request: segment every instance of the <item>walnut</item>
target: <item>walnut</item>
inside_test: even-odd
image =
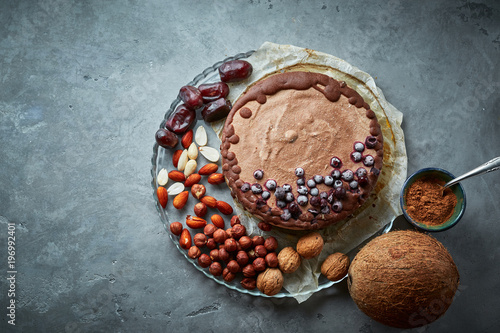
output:
[[[285,247],[279,252],[278,257],[278,261],[280,270],[284,273],[292,273],[296,271],[300,267],[301,263],[301,259],[299,254],[291,247]]]
[[[309,259],[318,256],[321,252],[323,248],[324,242],[322,236],[316,232],[312,232],[303,236],[298,240],[297,247],[297,251],[303,258]]]
[[[326,258],[321,267],[321,273],[327,277],[331,281],[337,281],[343,279],[347,275],[350,263],[350,260],[348,256],[342,253],[337,252],[330,255]]]
[[[280,292],[283,286],[284,279],[282,274],[280,270],[276,268],[267,268],[266,270],[258,275],[256,285],[259,290],[263,293],[269,296],[275,295]]]

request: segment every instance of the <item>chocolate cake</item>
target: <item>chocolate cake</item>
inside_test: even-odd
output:
[[[376,184],[383,162],[383,136],[375,114],[359,94],[342,82],[323,74],[308,72],[285,72],[272,75],[261,80],[247,90],[235,103],[226,120],[222,135],[221,151],[224,175],[233,196],[246,210],[262,221],[288,229],[320,229],[343,220],[350,216],[366,201]]]

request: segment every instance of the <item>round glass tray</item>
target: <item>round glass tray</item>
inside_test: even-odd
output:
[[[199,266],[197,260],[187,257],[187,250],[182,249],[179,244],[179,237],[172,234],[169,227],[172,222],[177,221],[182,223],[185,228],[187,228],[185,221],[187,215],[193,215],[193,208],[196,201],[190,196],[186,205],[183,209],[179,210],[175,209],[171,203],[173,196],[169,196],[169,202],[164,210],[159,203],[156,193],[158,185],[156,179],[158,173],[163,167],[169,171],[177,169],[172,165],[172,155],[175,150],[181,148],[171,149],[165,149],[161,147],[155,142],[153,148],[152,165],[151,170],[153,194],[158,212],[169,237],[180,252],[193,266],[207,277],[228,288],[246,294],[271,298],[299,297],[309,295],[329,287],[343,280],[334,281],[330,281],[320,274],[317,286],[313,289],[309,289],[305,291],[296,293],[290,293],[284,288],[278,294],[271,296],[266,295],[260,292],[257,288],[250,290],[243,288],[240,283],[243,277],[240,272],[233,281],[229,282],[224,281],[221,276],[217,277],[212,275],[207,268],[203,268]],[[210,83],[220,81],[218,70],[219,66],[226,61],[238,59],[245,59],[252,55],[255,51],[250,51],[245,53],[241,53],[218,62],[209,67],[199,74],[190,82],[186,85],[198,86],[204,83]],[[207,189],[207,195],[213,196],[219,200],[223,200],[231,204],[234,203],[229,189],[225,183],[218,185],[207,184],[206,177],[202,177],[202,181],[200,183],[205,185]],[[202,125],[205,127],[208,137],[208,146],[219,149],[220,141],[216,134],[212,129],[209,124],[205,123],[197,111],[197,118],[194,125],[192,126],[193,130]],[[179,95],[171,104],[159,128],[163,128],[169,116],[181,102]],[[198,168],[209,162],[200,155],[197,160],[198,164]],[[392,228],[392,221],[377,234],[386,233]],[[349,253],[351,260],[359,247]],[[194,236],[198,231],[190,229],[191,235]],[[170,179],[165,187],[167,188],[173,183]],[[226,226],[229,224],[229,218],[225,217]],[[208,220],[211,212],[206,217]]]

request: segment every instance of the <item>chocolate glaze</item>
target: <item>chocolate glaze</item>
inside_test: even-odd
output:
[[[221,153],[223,165],[222,169],[233,196],[251,213],[259,219],[274,225],[290,229],[320,229],[349,217],[369,196],[377,181],[383,162],[383,136],[375,114],[359,94],[344,83],[322,74],[306,72],[286,72],[268,77],[251,88],[235,103],[226,120],[222,135]],[[284,209],[267,205],[261,198],[250,191],[242,192],[240,188],[247,180],[240,179],[241,168],[238,164],[236,153],[229,151],[231,144],[237,144],[239,140],[232,124],[234,117],[238,111],[243,120],[252,117],[252,111],[244,106],[251,101],[256,101],[261,104],[266,104],[267,96],[271,96],[282,90],[292,89],[297,90],[305,90],[313,88],[320,92],[331,102],[337,102],[342,95],[348,98],[349,103],[357,107],[366,109],[366,117],[370,119],[369,133],[377,138],[378,142],[374,148],[375,152],[373,167],[368,168],[368,185],[363,186],[358,192],[348,190],[345,198],[341,200],[343,205],[342,211],[338,213],[331,211],[327,214],[313,214],[310,206],[301,208],[303,213],[297,218],[290,218],[287,222],[280,217]],[[293,190],[297,187],[292,184]]]

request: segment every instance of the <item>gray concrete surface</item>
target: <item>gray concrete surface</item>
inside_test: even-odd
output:
[[[166,110],[180,88],[203,69],[228,56],[257,48],[265,41],[311,48],[338,56],[372,75],[390,102],[403,112],[410,173],[427,166],[438,166],[458,175],[500,154],[499,68],[500,50],[500,1],[303,1],[254,0],[244,1],[25,1],[4,1],[0,1],[0,332],[232,332],[399,332],[371,320],[356,308],[343,283],[320,292],[299,306],[294,299],[272,300],[248,296],[221,287],[194,269],[176,250],[160,222],[152,195],[150,168],[154,134]],[[436,322],[414,332],[494,332],[500,327],[499,172],[464,181],[469,205],[461,223],[449,231],[435,235],[450,251],[461,273],[461,288],[447,313]],[[8,296],[10,285],[7,253],[9,224],[15,226],[15,297]],[[9,301],[15,299],[15,326],[8,325]]]

